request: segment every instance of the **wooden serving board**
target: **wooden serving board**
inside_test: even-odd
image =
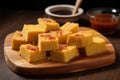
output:
[[[89,70],[98,68],[113,64],[115,61],[115,52],[114,48],[112,44],[109,40],[99,33],[97,33],[95,34],[105,39],[106,40],[107,50],[105,52],[106,54],[98,56],[92,57],[80,57],[67,63],[58,63],[47,61],[42,62],[30,63],[28,62],[19,55],[19,52],[11,49],[11,41],[13,34],[13,33],[9,34],[8,34],[5,40],[4,45],[4,55],[7,63],[10,69],[16,73],[24,75],[35,75],[52,74],[59,74],[75,72]],[[87,30],[91,28],[81,27],[80,30]]]

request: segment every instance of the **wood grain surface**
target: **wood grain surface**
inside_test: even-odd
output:
[[[115,55],[115,51],[113,46],[111,42],[105,37],[99,33],[97,33],[95,34],[105,39],[106,41],[107,50],[103,53],[106,53],[103,55],[92,57],[80,57],[71,61],[67,63],[58,63],[47,61],[42,62],[30,63],[28,62],[19,55],[19,52],[11,49],[11,41],[13,34],[14,33],[11,33],[7,35],[5,40],[4,43],[4,52],[6,53],[4,53],[7,64],[11,70],[15,72],[16,73],[24,75],[35,75],[52,74],[58,74],[69,73],[83,71],[94,69],[110,65],[114,63],[115,61],[116,56]],[[81,27],[80,30],[87,30],[91,28]]]

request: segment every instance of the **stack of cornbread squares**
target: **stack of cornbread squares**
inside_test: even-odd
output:
[[[106,50],[106,45],[105,40],[99,37],[94,35],[96,32],[93,30],[79,31],[80,27],[78,23],[68,22],[67,22],[60,27],[60,24],[55,21],[55,20],[48,18],[38,18],[38,24],[25,24],[23,27],[22,31],[16,31],[13,36],[12,41],[12,49],[14,50],[18,50],[20,54],[23,58],[29,62],[35,62],[45,60],[47,60],[55,62],[68,62],[73,59],[79,56],[81,56],[81,54],[79,50],[81,50],[81,48],[84,48],[86,56],[90,56],[88,57],[99,55]],[[49,54],[49,55],[46,54],[50,53]]]

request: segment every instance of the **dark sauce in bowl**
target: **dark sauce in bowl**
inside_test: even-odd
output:
[[[71,15],[72,13],[72,11],[68,10],[57,10],[52,12],[53,14],[62,15]]]

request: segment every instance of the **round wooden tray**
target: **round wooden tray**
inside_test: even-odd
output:
[[[42,62],[30,63],[28,62],[19,55],[19,52],[11,49],[11,42],[13,34],[14,33],[9,33],[11,34],[8,34],[4,42],[4,54],[6,61],[6,62],[10,69],[16,73],[24,75],[35,75],[52,74],[59,74],[75,72],[89,70],[98,68],[113,64],[115,61],[115,51],[113,46],[111,42],[105,37],[99,33],[97,33],[95,34],[105,39],[106,41],[107,50],[105,52],[106,54],[94,57],[87,57],[81,58],[81,57],[71,61],[67,63],[57,63],[48,61]],[[87,30],[91,28],[81,27],[80,26],[80,30]]]

